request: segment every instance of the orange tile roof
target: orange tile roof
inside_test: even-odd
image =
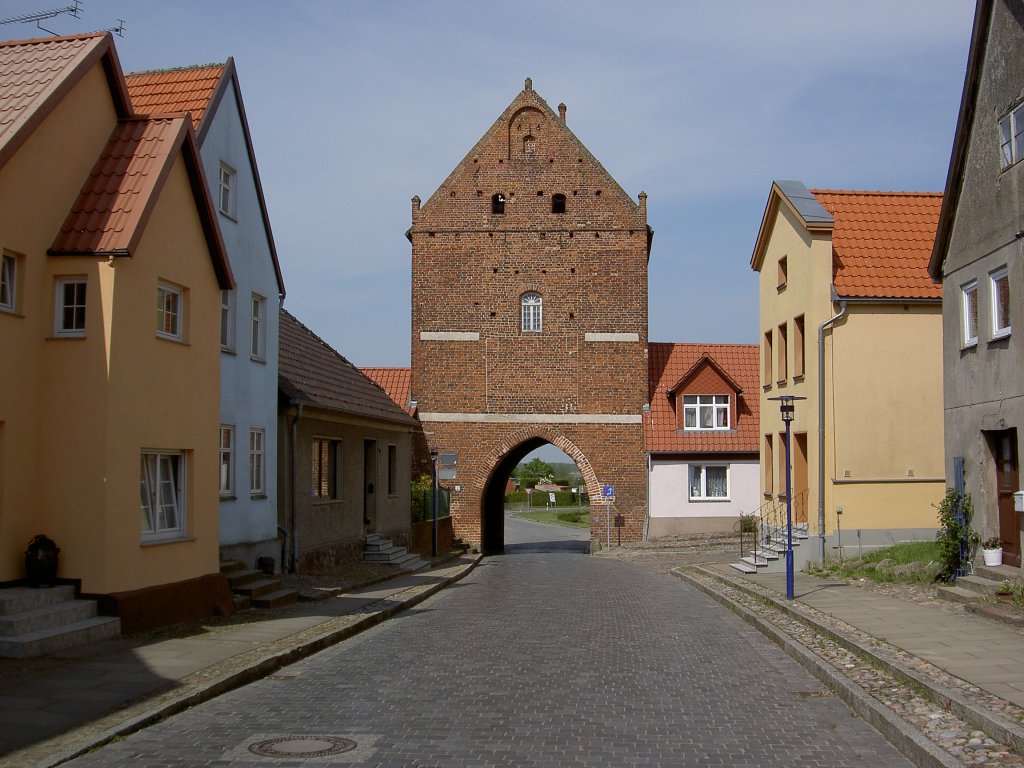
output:
[[[391,400],[385,392],[340,354],[282,307],[280,311],[279,387],[294,402],[354,415],[385,420],[411,426],[418,423]]]
[[[832,235],[833,251],[837,258],[834,267],[834,283],[839,296],[848,297],[910,299],[941,299],[942,286],[932,282],[928,269],[942,202],[941,193],[880,192],[870,191],[811,190],[817,200],[836,219]]]
[[[109,32],[84,35],[0,42],[0,164],[4,163],[34,127],[93,64],[103,57],[107,57],[107,71],[115,106],[121,115],[127,115],[127,100],[120,78],[120,69]]]
[[[733,344],[668,343],[651,342],[649,346],[649,393],[650,411],[645,416],[645,445],[648,452],[694,453],[753,452],[759,451],[759,345]],[[731,430],[720,432],[687,432],[677,429],[677,417],[668,393],[704,356],[708,357],[742,389],[738,402],[736,422]]]
[[[152,114],[172,112],[189,112],[198,128],[224,71],[224,64],[217,63],[172,69],[126,73],[125,79],[134,110],[140,114]]]
[[[388,396],[400,407],[410,415],[415,415],[415,408],[410,408],[411,378],[411,368],[387,367],[367,367],[358,369],[366,376],[383,389]]]
[[[54,254],[131,253],[148,213],[154,190],[158,188],[169,169],[171,156],[178,151],[188,127],[184,116],[152,119],[145,118],[120,121],[87,179],[50,250]]]

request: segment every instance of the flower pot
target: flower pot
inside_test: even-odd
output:
[[[985,566],[1002,566],[1002,548],[996,549],[983,549],[982,551]]]
[[[53,586],[56,581],[58,566],[58,558],[60,550],[53,540],[44,535],[37,535],[30,541],[25,554],[26,579],[31,587],[46,587]]]

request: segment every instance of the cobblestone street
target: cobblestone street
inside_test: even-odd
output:
[[[624,766],[910,765],[881,737],[772,644],[702,594],[671,577],[626,562],[584,556],[542,534],[532,543],[509,547],[507,555],[488,558],[464,580],[395,619],[313,657],[76,760],[78,766],[236,765],[511,766],[609,765]]]

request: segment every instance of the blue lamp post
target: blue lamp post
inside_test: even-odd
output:
[[[786,473],[786,526],[787,530],[786,547],[786,598],[792,600],[794,597],[794,560],[792,544],[792,498],[790,448],[791,426],[795,413],[795,401],[807,399],[805,397],[787,395],[768,399],[780,402],[780,414],[786,428],[785,439]]]

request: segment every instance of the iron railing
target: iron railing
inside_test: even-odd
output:
[[[750,554],[754,557],[764,557],[769,550],[776,552],[784,551],[786,538],[786,496],[780,495],[768,500],[751,513],[754,520],[753,531],[745,531],[741,519],[740,530],[740,557]],[[804,490],[792,498],[792,522],[794,529],[807,533],[809,490]]]

